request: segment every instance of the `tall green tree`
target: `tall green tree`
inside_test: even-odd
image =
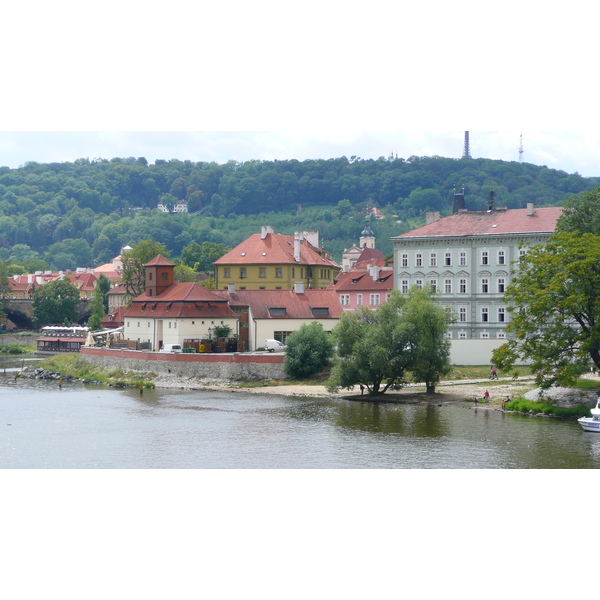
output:
[[[103,295],[96,290],[96,292],[90,302],[90,316],[87,325],[93,331],[99,330],[101,327],[101,323],[105,318],[107,313],[104,307]]]
[[[166,248],[165,244],[149,239],[137,243],[131,249],[122,254],[122,260],[123,265],[122,276],[122,282],[125,287],[126,295],[130,298],[134,298],[142,294],[145,289],[145,270],[144,265],[149,262],[159,254],[168,259],[170,253]]]
[[[582,236],[577,232],[554,235],[546,245],[532,248],[521,259],[520,267],[505,295],[512,318],[506,329],[516,336],[504,344],[493,353],[493,362],[502,370],[508,370],[519,360],[530,360],[538,383],[543,389],[553,385],[570,386],[591,361],[600,370],[600,237],[588,232]]]
[[[79,292],[67,279],[57,280],[43,285],[36,289],[33,296],[33,318],[34,324],[37,328],[52,324],[61,325],[70,325],[77,321],[77,310],[80,300]]]
[[[108,293],[111,288],[111,284],[109,279],[102,273],[98,278],[96,282],[94,296],[98,295],[102,298],[102,302],[104,314],[108,314]]]
[[[596,187],[591,190],[582,192],[575,196],[569,197],[563,204],[563,213],[557,223],[557,232],[571,232],[578,231],[582,234],[587,233],[592,233],[596,235],[600,235],[600,187]]]

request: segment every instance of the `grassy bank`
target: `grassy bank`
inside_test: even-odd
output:
[[[153,373],[130,372],[119,369],[109,369],[94,365],[82,358],[79,354],[68,353],[52,356],[40,362],[37,366],[46,370],[58,372],[65,377],[70,376],[88,383],[100,383],[117,387],[139,387],[154,388],[152,381],[157,375]]]

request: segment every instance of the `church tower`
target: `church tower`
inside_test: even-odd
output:
[[[371,213],[368,213],[365,219],[365,227],[361,234],[361,236],[359,239],[359,244],[360,248],[368,248],[375,249],[375,237],[370,227]]]

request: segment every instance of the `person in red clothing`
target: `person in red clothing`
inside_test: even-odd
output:
[[[489,403],[489,399],[490,395],[488,390],[486,390],[484,394],[484,401],[485,403]]]

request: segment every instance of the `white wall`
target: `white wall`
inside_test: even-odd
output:
[[[457,366],[473,366],[490,365],[492,360],[492,352],[508,340],[488,339],[468,339],[466,340],[451,340],[451,363]]]

